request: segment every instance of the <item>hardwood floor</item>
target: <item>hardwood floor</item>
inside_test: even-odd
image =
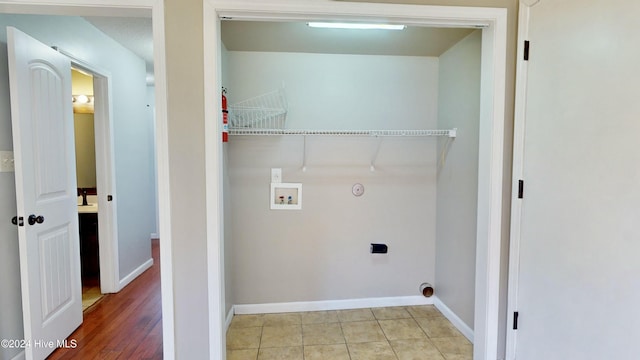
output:
[[[77,348],[58,349],[47,358],[52,360],[65,359],[162,359],[162,332],[160,283],[159,240],[152,240],[153,266],[132,282],[119,293],[106,295],[97,303],[85,311],[83,324],[67,339],[70,346],[77,342]]]

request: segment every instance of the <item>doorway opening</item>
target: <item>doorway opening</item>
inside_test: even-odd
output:
[[[207,182],[212,194],[224,193],[223,182],[219,180],[224,173],[223,148],[214,135],[222,131],[222,122],[220,89],[224,83],[221,71],[224,61],[222,56],[221,19],[261,21],[337,21],[370,22],[374,20],[404,24],[429,26],[469,27],[482,29],[480,114],[477,225],[474,340],[474,358],[478,360],[496,358],[500,324],[498,324],[500,279],[500,248],[501,232],[503,144],[506,36],[506,9],[498,9],[463,7],[449,8],[436,6],[377,4],[336,3],[310,6],[285,4],[276,0],[258,4],[237,5],[224,1],[205,1],[205,85],[205,99],[208,131],[207,145],[207,177],[215,180]],[[210,246],[208,255],[211,278],[216,279],[210,287],[210,299],[213,304],[227,310],[231,304],[225,303],[227,291],[219,280],[225,269],[224,246],[224,232],[211,231],[209,241],[222,246]],[[210,218],[209,228],[220,229],[225,216],[219,212],[218,197],[208,196],[207,208],[220,216]],[[214,337],[224,339],[224,327],[218,330],[212,325],[211,332]],[[212,324],[225,324],[224,319],[217,319],[215,314],[211,319]],[[275,10],[285,8],[286,12]]]
[[[113,66],[102,61],[104,57],[99,58],[89,53],[78,51],[75,46],[73,41],[67,41],[62,37],[62,41],[57,38],[52,38],[57,33],[53,32],[46,33],[45,26],[40,24],[47,24],[43,21],[33,21],[29,22],[26,20],[23,21],[15,20],[19,22],[18,27],[25,28],[25,32],[33,33],[33,37],[39,38],[49,47],[58,45],[63,49],[84,59],[92,63],[99,64],[113,72],[113,83],[111,83],[109,75],[107,72],[100,71],[100,75],[94,74],[94,83],[96,104],[95,111],[95,121],[96,143],[95,147],[96,155],[96,160],[98,163],[101,159],[108,158],[112,159],[114,157],[108,151],[101,154],[100,149],[105,147],[98,144],[108,142],[109,135],[114,135],[109,125],[100,121],[100,117],[108,119],[110,111],[116,120],[123,118],[122,113],[122,107],[117,107],[122,98],[133,99],[139,99],[135,97],[124,96],[131,86],[127,86],[127,89],[118,89],[122,81],[123,77],[119,77],[120,69]],[[97,228],[100,234],[96,237],[100,242],[98,249],[100,259],[114,259],[114,261],[105,260],[111,263],[111,267],[114,272],[109,276],[110,271],[106,271],[110,264],[106,264],[100,263],[98,267],[99,268],[101,292],[115,292],[123,287],[139,273],[144,271],[146,265],[151,263],[151,259],[140,266],[135,267],[138,264],[132,261],[126,262],[128,256],[132,256],[133,251],[126,251],[121,253],[117,252],[117,241],[112,247],[104,246],[103,241],[112,237],[102,235],[103,225],[108,221],[104,221],[101,213]],[[128,196],[128,193],[123,192],[120,186],[118,188],[120,198],[116,197],[114,193],[112,204],[107,202],[105,206],[100,202],[97,207],[101,210],[110,206],[116,207],[116,201],[121,204],[120,207],[126,209],[130,208],[125,200],[132,201],[136,201],[136,205],[140,204],[139,197],[133,196]],[[138,229],[143,229],[146,234],[136,234],[135,239],[140,239],[147,242],[150,247],[149,233],[152,232],[158,233],[152,227],[148,227],[150,231],[145,227],[137,226],[129,226],[129,228]],[[77,214],[75,194],[77,189],[74,183],[69,187],[72,191],[67,193],[71,195],[72,207],[67,207],[73,216],[77,219],[78,213]],[[100,180],[106,178],[100,174],[100,166],[96,170],[96,184],[95,191],[98,196],[101,191],[107,192],[110,187],[101,185]],[[104,94],[110,95],[110,89],[114,89],[113,97],[115,101],[113,109],[110,108],[107,101],[102,102],[98,101],[100,90]],[[15,321],[10,324],[10,329],[17,334],[16,336],[21,336],[22,327],[28,327]],[[68,110],[67,113],[71,116],[70,105],[67,99],[72,99],[70,90],[69,95],[61,97],[56,103],[65,105]],[[140,154],[147,154],[151,155],[150,147],[134,152],[134,149],[130,149],[133,154],[129,157],[125,157],[125,164],[132,156],[134,158]],[[136,84],[136,94],[145,94],[143,82],[139,81],[134,84]],[[107,175],[105,182],[111,185],[111,189],[115,189],[115,183]],[[143,132],[147,138],[143,140],[149,139],[153,136],[151,132]],[[70,18],[69,24],[78,23],[78,18]],[[136,104],[142,104],[139,108],[144,109],[144,99],[140,99],[143,101],[136,101]],[[141,257],[145,255],[141,250],[133,255]],[[70,75],[70,65],[67,63],[65,72]],[[136,119],[143,119],[143,116],[135,115],[130,115]],[[136,139],[132,144],[144,143],[140,139]],[[17,301],[11,303],[10,306],[14,303],[18,304],[20,300],[20,296],[16,296]],[[146,194],[151,191],[150,188],[143,187]],[[75,161],[73,156],[70,161],[66,161],[69,165]],[[110,252],[110,256],[102,256],[105,251]],[[121,264],[113,258],[119,255]],[[80,290],[80,281],[74,282],[73,285],[78,284],[78,290]],[[128,225],[126,221],[120,221],[120,225]],[[72,65],[77,66],[76,61],[72,58]],[[100,133],[106,136],[98,136],[99,130],[104,130]],[[72,141],[66,143],[73,143],[73,137],[66,137]],[[135,113],[132,109],[126,113],[128,114]],[[149,205],[149,213],[156,213],[150,210],[153,209]],[[91,49],[91,46],[86,46],[83,50]],[[2,15],[8,19],[12,15]],[[162,121],[162,113],[157,117]],[[99,196],[103,200],[109,196]],[[137,76],[136,79],[144,79],[144,77]],[[119,175],[125,173],[124,171],[118,171]],[[151,184],[151,181],[145,181],[145,184]],[[46,216],[47,222],[52,217]],[[79,269],[80,261],[75,268]],[[145,70],[142,66],[142,71],[138,71],[138,74]],[[108,230],[114,226],[106,226]],[[118,146],[124,143],[120,140]],[[118,235],[114,230],[112,235]],[[149,215],[144,212],[139,212],[145,215]],[[121,249],[126,247],[120,244]],[[145,165],[153,162],[147,161]],[[134,133],[139,136],[139,131]],[[105,276],[110,278],[105,281]],[[140,186],[134,186],[139,190]],[[112,221],[116,221],[115,217],[113,217]],[[104,195],[111,195],[108,192]],[[75,295],[74,299],[79,299]],[[117,138],[122,140],[121,136]],[[72,232],[78,233],[78,230]],[[124,236],[120,234],[121,239]],[[128,242],[124,245],[130,245]],[[17,274],[16,271],[11,273]],[[118,273],[123,274],[121,277]],[[97,39],[101,39],[98,35]],[[127,246],[127,250],[131,248]],[[3,8],[3,11],[8,9]],[[119,128],[115,127],[116,131]],[[137,231],[141,233],[144,231]],[[15,307],[8,307],[12,309]],[[137,66],[139,62],[135,64]],[[109,86],[113,84],[113,87]],[[137,91],[139,89],[143,91]],[[119,184],[123,182],[119,181]]]
[[[72,68],[72,97],[74,120],[75,156],[76,160],[76,176],[78,195],[78,218],[80,238],[80,254],[82,290],[82,306],[84,311],[99,300],[102,296],[100,285],[100,271],[98,231],[99,213],[97,202],[96,164],[95,147],[94,112],[95,99],[93,89],[93,76],[89,73]]]
[[[72,66],[72,97],[75,127],[76,163],[76,170],[78,193],[78,205],[81,251],[81,268],[88,278],[94,278],[88,283],[93,287],[98,286],[101,294],[119,292],[123,286],[120,279],[118,248],[118,233],[117,208],[114,198],[115,176],[113,126],[110,113],[111,105],[111,73],[106,70],[78,59],[61,49],[55,48],[70,59]],[[95,288],[92,293],[96,294]]]
[[[223,45],[221,74],[229,106],[230,139],[225,148],[224,178],[230,205],[224,216],[228,229],[224,256],[233,275],[225,279],[235,314],[293,311],[323,310],[365,306],[420,305],[433,302],[473,342],[477,200],[481,31],[477,29],[408,26],[399,33],[383,32],[325,31],[309,28],[305,22],[224,20],[220,23]],[[279,215],[275,206],[265,206],[263,188],[267,185],[270,168],[281,169],[279,189],[298,183],[296,194],[305,189],[305,206],[279,208],[302,211]],[[276,108],[272,90],[284,83],[277,96],[289,107],[283,119],[276,118],[277,111],[259,113],[255,108]],[[369,255],[370,241],[379,241],[389,245],[389,255]],[[428,300],[417,291],[423,281],[436,285],[436,296]],[[296,134],[282,134],[266,125],[296,130]],[[358,305],[338,303],[335,299],[358,299]],[[352,194],[353,183],[367,190]],[[445,135],[441,139],[430,134],[428,128]],[[292,34],[286,44],[277,41],[286,34]],[[250,218],[254,225],[247,228],[242,220]],[[319,223],[331,224],[330,229],[319,229]],[[451,137],[450,129],[457,129],[457,137]],[[290,302],[310,302],[307,307]],[[248,97],[255,107],[246,106]]]

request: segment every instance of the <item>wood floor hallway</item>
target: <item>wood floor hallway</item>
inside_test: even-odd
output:
[[[52,360],[63,359],[162,359],[162,323],[160,283],[159,240],[152,240],[152,254],[154,261],[153,266],[133,281],[120,292],[116,294],[108,294],[84,312],[83,324],[67,339],[67,343],[72,346],[77,343],[76,348],[58,349],[47,358]]]

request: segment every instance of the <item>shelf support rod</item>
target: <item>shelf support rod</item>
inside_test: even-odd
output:
[[[383,138],[377,135],[375,135],[376,139],[377,137],[378,139],[376,150],[372,159],[370,166],[370,171],[374,172],[375,170],[375,163],[379,154],[380,149]]]
[[[306,172],[307,169],[306,164],[306,159],[307,137],[305,134],[303,137],[303,154],[302,171],[305,172]]]

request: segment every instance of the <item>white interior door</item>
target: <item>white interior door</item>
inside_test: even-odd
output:
[[[518,313],[518,330],[509,330],[514,351],[508,359],[526,360],[609,359],[625,360],[638,359],[640,352],[640,260],[640,228],[638,218],[640,211],[640,75],[638,37],[640,33],[640,2],[624,0],[597,1],[571,0],[541,0],[529,8],[523,0],[521,40],[530,40],[529,59],[526,66],[527,83],[518,85],[521,90],[526,90],[526,108],[516,127],[524,129],[516,136],[524,154],[513,154],[516,159],[521,156],[524,191],[521,203],[520,229],[512,240],[512,248],[519,248],[519,252],[511,254],[515,289],[510,307]]]
[[[82,323],[82,314],[78,220],[76,202],[77,196],[75,170],[73,121],[71,105],[71,84],[70,61],[50,48],[12,27],[7,28],[13,139],[15,156],[15,170],[18,216],[22,218],[22,225],[18,226],[26,359],[43,359]]]

